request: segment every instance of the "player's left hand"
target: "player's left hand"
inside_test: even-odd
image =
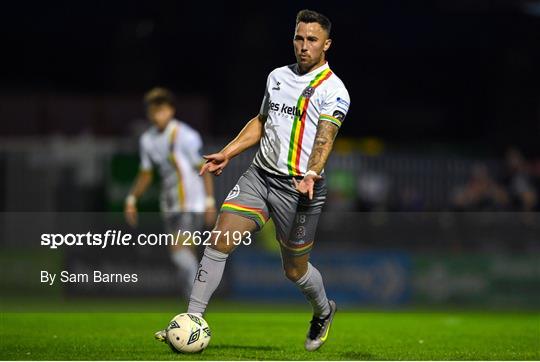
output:
[[[293,178],[293,180],[296,190],[302,194],[303,195],[307,195],[310,201],[313,197],[313,190],[315,182],[323,178],[321,177],[323,176],[310,174],[305,176],[302,180],[298,181],[297,180]]]

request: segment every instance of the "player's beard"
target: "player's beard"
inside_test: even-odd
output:
[[[309,56],[305,58],[307,61],[302,62],[302,59],[299,55],[297,58],[297,62],[298,68],[300,73],[304,74],[309,72],[313,70],[321,61],[322,57],[317,58],[319,59],[314,59],[310,56]]]

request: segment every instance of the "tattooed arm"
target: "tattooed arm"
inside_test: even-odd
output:
[[[339,84],[339,79],[336,81],[337,87],[333,87],[326,93],[322,93],[322,100],[314,143],[308,162],[307,171],[300,183],[293,179],[297,191],[304,195],[307,195],[311,200],[313,197],[313,190],[315,182],[321,179],[320,173],[322,172],[332,149],[335,137],[345,118],[350,106],[350,98],[348,93],[343,84]]]
[[[305,195],[307,194],[310,200],[313,196],[313,188],[316,181],[322,178],[320,175],[325,165],[333,146],[333,143],[338,131],[338,127],[334,124],[330,122],[322,120],[319,121],[312,151],[308,161],[308,171],[313,171],[317,174],[308,174],[299,182],[293,179],[297,191]]]
[[[338,131],[338,127],[332,123],[320,120],[318,125],[313,147],[308,163],[308,170],[314,171],[319,175],[323,170],[333,146],[333,143]]]

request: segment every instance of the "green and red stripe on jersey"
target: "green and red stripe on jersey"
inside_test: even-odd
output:
[[[289,175],[296,176],[301,175],[300,168],[300,161],[302,149],[302,143],[310,97],[312,96],[315,89],[319,86],[333,74],[329,68],[326,68],[315,76],[306,89],[311,88],[313,89],[305,95],[304,94],[305,90],[299,98],[297,102],[296,111],[294,118],[290,139],[288,158],[287,166],[288,166]]]

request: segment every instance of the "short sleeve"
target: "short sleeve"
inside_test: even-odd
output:
[[[334,124],[339,128],[344,121],[350,106],[350,97],[345,87],[341,87],[334,90],[330,91],[323,102],[319,119],[321,120],[328,121]]]
[[[150,156],[148,150],[145,145],[144,139],[145,138],[141,137],[140,142],[140,170],[143,171],[149,171],[153,168]]]
[[[270,97],[268,89],[269,89],[270,78],[270,74],[267,79],[264,95],[262,103],[260,109],[259,114],[263,116],[268,116],[269,106]]]

